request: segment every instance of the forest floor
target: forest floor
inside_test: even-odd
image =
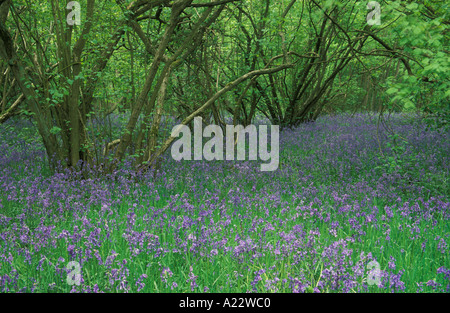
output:
[[[450,292],[450,286],[450,161],[450,132],[430,130],[417,118],[395,115],[377,127],[378,118],[362,114],[351,117],[346,115],[320,117],[318,121],[280,132],[280,164],[277,171],[260,172],[260,161],[175,161],[167,157],[156,177],[150,173],[133,179],[126,164],[117,173],[75,180],[68,171],[49,176],[43,150],[32,124],[24,120],[11,120],[0,127],[0,292]]]

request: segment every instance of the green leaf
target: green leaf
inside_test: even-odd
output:
[[[418,4],[416,3],[412,3],[408,5],[405,7],[409,10],[414,10],[418,8]]]
[[[62,131],[62,129],[56,126],[54,126],[51,130],[50,128],[50,133],[55,134],[57,134]]]
[[[389,95],[399,92],[398,91],[398,89],[394,87],[392,87],[390,88],[385,92]]]

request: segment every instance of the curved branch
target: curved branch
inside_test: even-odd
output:
[[[279,66],[271,68],[267,68],[250,72],[229,83],[223,88],[215,94],[199,108],[190,115],[183,120],[181,124],[177,125],[180,127],[186,125],[190,122],[197,116],[205,110],[211,105],[220,97],[238,85],[246,80],[254,77],[260,75],[269,74],[277,72],[295,66],[292,64],[284,64]],[[150,156],[148,160],[143,164],[138,168],[144,171],[154,164],[154,163],[168,148],[177,137],[172,137],[172,134],[165,142],[162,146],[154,155]]]

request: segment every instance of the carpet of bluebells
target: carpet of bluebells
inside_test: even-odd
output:
[[[0,292],[348,292],[450,292],[450,188],[449,178],[450,132],[428,129],[420,120],[410,116],[394,115],[379,123],[378,117],[362,114],[353,116],[327,116],[293,129],[284,129],[280,134],[280,165],[276,172],[260,172],[260,161],[173,161],[168,153],[160,171],[137,175],[126,162],[114,173],[102,174],[101,169],[85,167],[83,173],[64,171],[51,176],[43,148],[32,124],[26,120],[11,120],[0,126]],[[78,262],[81,278],[78,285],[74,271],[78,268],[67,265],[72,261]]]

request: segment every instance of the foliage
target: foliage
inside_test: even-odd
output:
[[[410,120],[394,114],[390,123],[397,136],[387,128],[379,128],[383,152],[392,155],[397,165],[389,172],[379,173],[373,166],[383,166],[376,134],[377,118],[358,114],[353,117],[347,115],[327,116],[294,129],[286,129],[280,134],[282,170],[260,173],[258,162],[176,162],[168,158],[154,180],[151,172],[137,177],[129,163],[112,175],[95,168],[83,169],[90,175],[85,179],[83,173],[67,170],[55,175],[47,173],[38,159],[45,157],[41,146],[18,138],[31,124],[12,120],[0,131],[0,179],[3,187],[0,191],[0,291],[5,292],[255,292],[448,292],[450,287],[449,232],[450,204],[448,185],[450,134],[426,130],[424,125],[411,127]],[[78,261],[82,279],[79,286],[67,284],[68,261]],[[371,261],[380,264],[380,285],[369,284]],[[407,167],[407,159],[416,161],[406,176],[399,166]],[[402,149],[388,144],[388,135]]]

